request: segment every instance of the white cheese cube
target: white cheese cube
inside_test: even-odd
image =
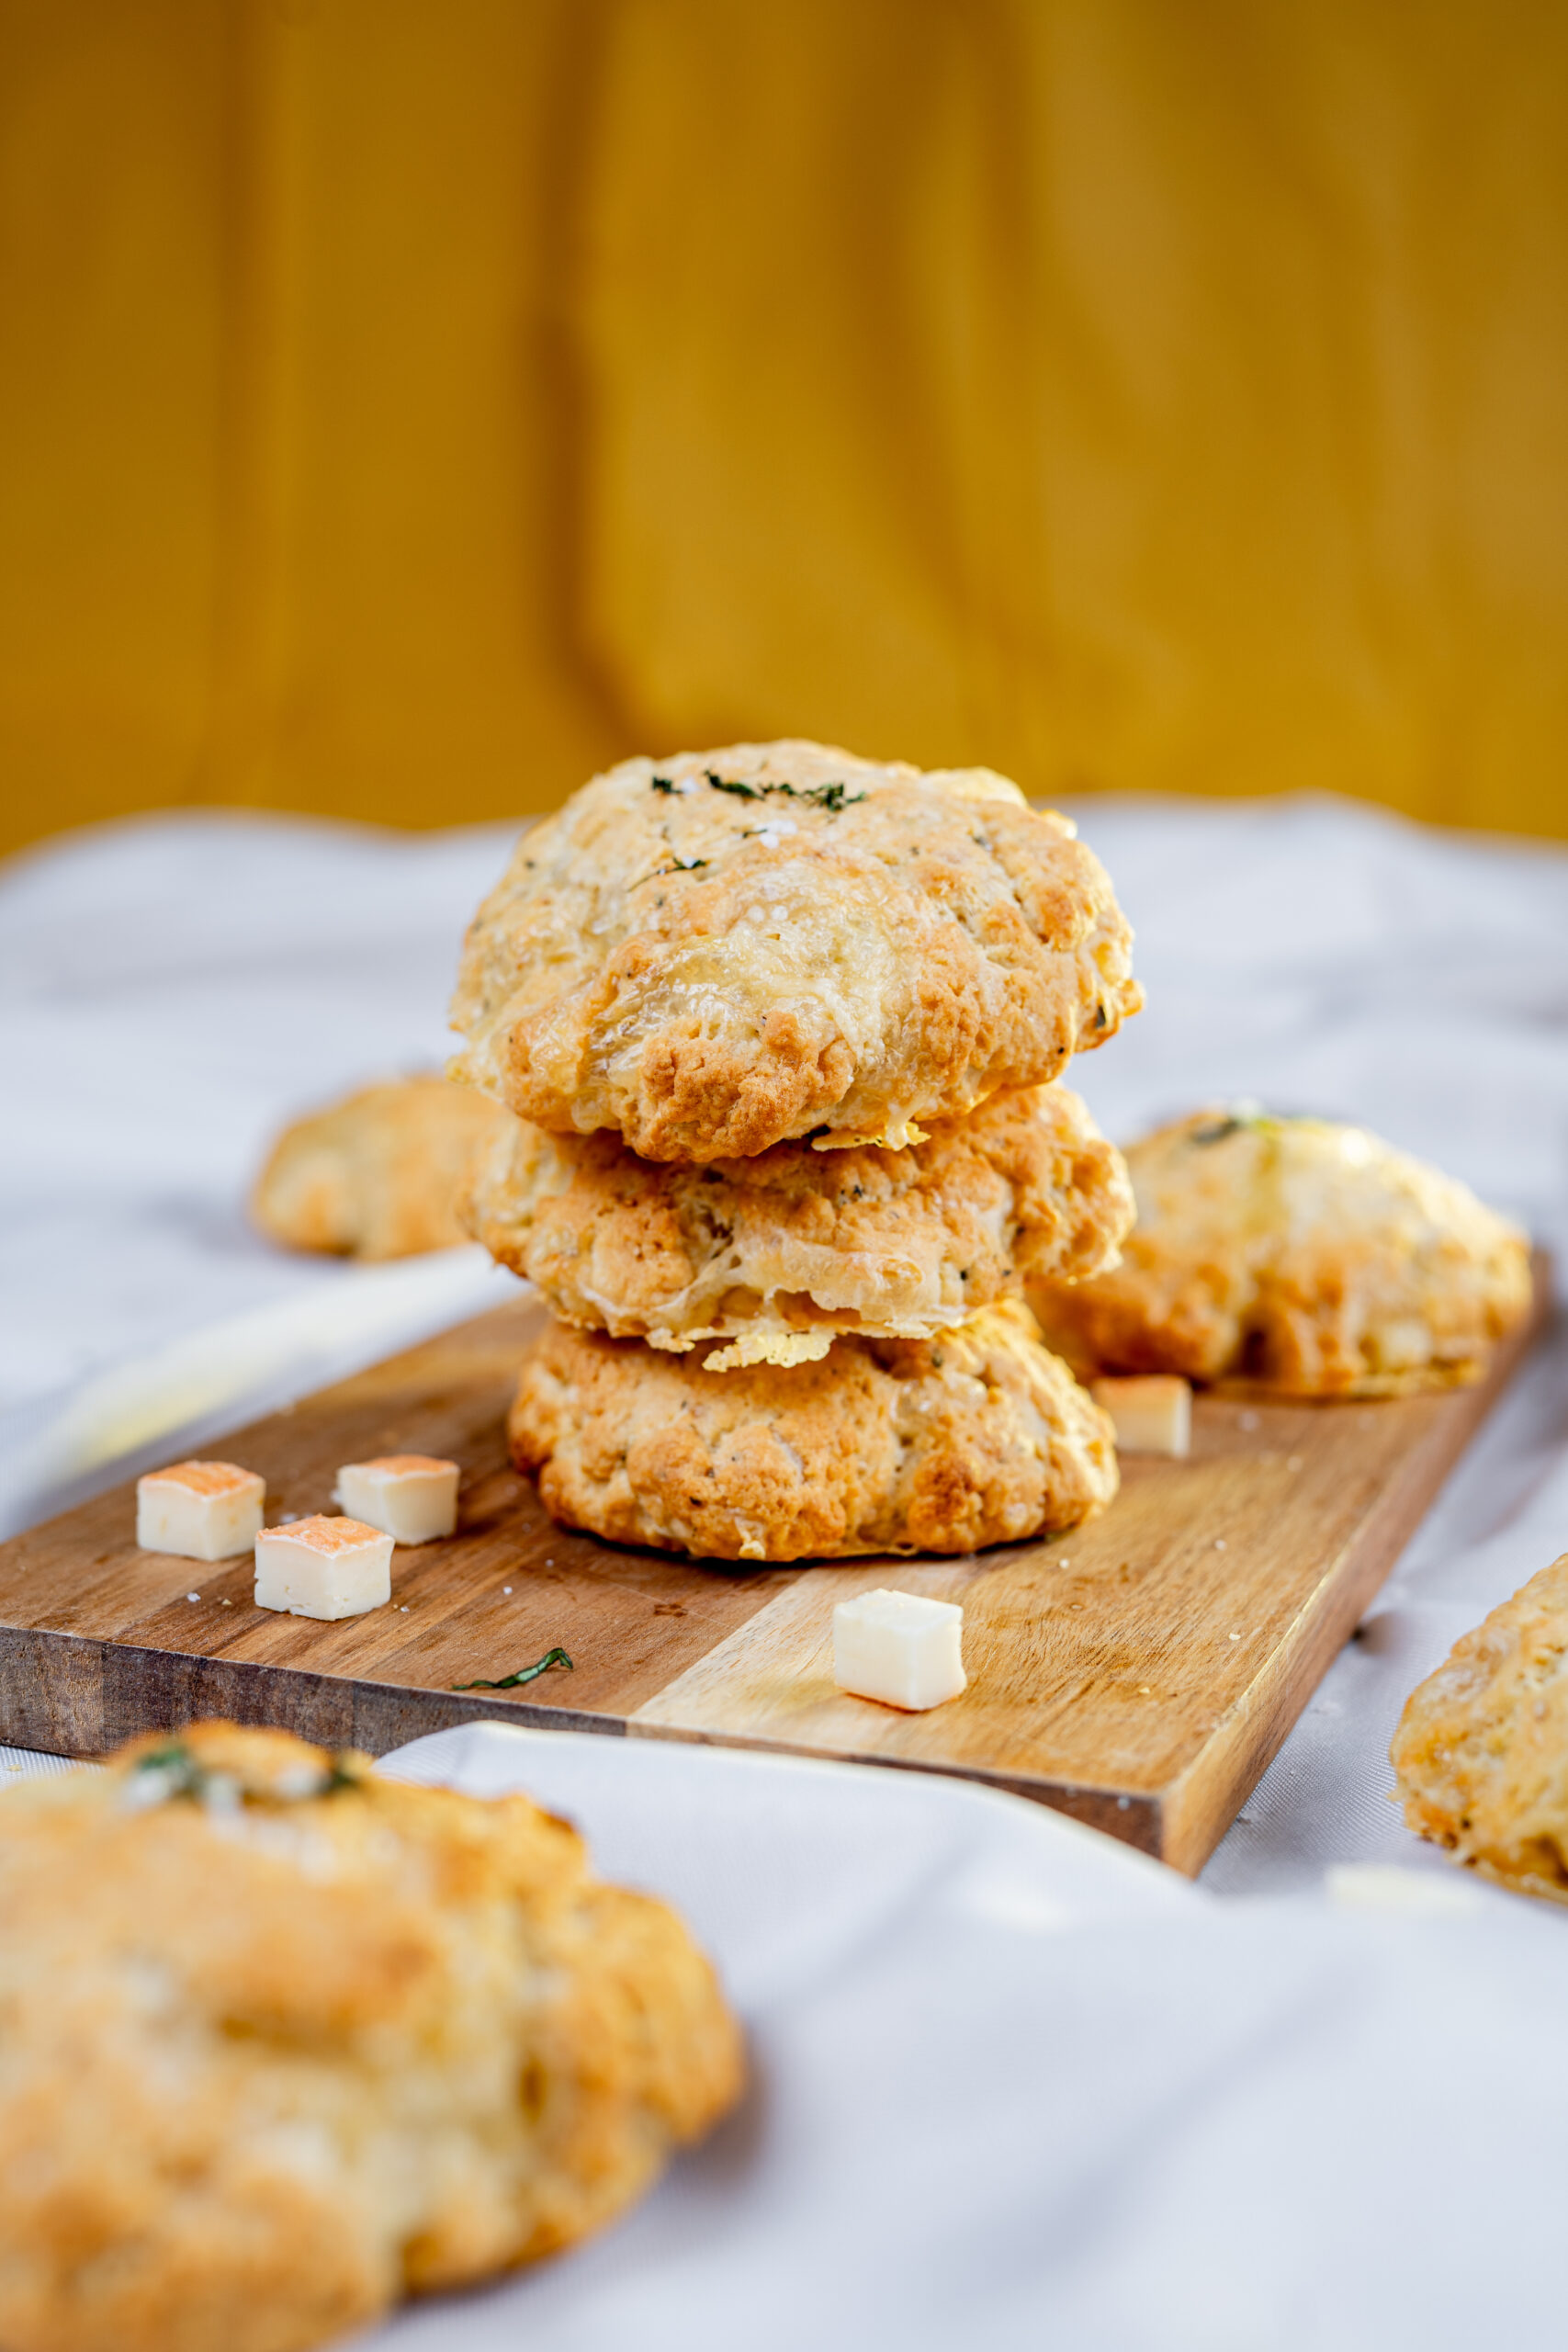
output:
[[[137,1544],[143,1549],[209,1562],[242,1554],[252,1546],[263,1525],[265,1483],[259,1475],[226,1462],[186,1461],[141,1477],[137,1487]]]
[[[1120,1452],[1161,1454],[1183,1459],[1190,1452],[1191,1390],[1186,1380],[1173,1374],[1098,1378],[1090,1385],[1094,1399],[1109,1415],[1114,1426],[1116,1444]]]
[[[390,1594],[390,1566],[393,1541],[389,1534],[346,1517],[316,1516],[260,1532],[256,1538],[254,1601],[260,1607],[331,1622],[364,1612],[389,1602]]]
[[[453,1461],[406,1453],[344,1465],[339,1470],[335,1498],[344,1511],[391,1535],[396,1543],[412,1546],[452,1534],[456,1526],[459,1469]]]
[[[962,1606],[890,1589],[876,1589],[834,1609],[834,1678],[837,1684],[850,1693],[909,1711],[925,1711],[958,1695],[967,1684],[961,1656]]]

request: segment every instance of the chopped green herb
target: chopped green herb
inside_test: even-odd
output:
[[[820,806],[829,813],[836,813],[846,806],[855,805],[866,798],[865,792],[850,795],[847,786],[843,782],[836,781],[820,786],[811,788],[800,796]]]
[[[183,1741],[170,1741],[137,1758],[131,1785],[137,1805],[181,1799],[223,1805],[268,1802],[296,1802],[363,1786],[362,1776],[344,1762],[351,1751],[334,1752],[327,1770],[311,1783],[287,1774],[282,1787],[248,1789],[231,1772],[210,1770],[197,1758]]]
[[[1215,1144],[1245,1129],[1266,1130],[1279,1125],[1278,1120],[1267,1113],[1244,1109],[1228,1114],[1203,1127],[1193,1129],[1190,1139],[1196,1144],[1204,1146]]]
[[[171,1797],[197,1798],[203,1793],[209,1776],[183,1742],[168,1742],[139,1758],[134,1770],[139,1781],[145,1776],[156,1775],[164,1784],[160,1793]]]
[[[653,870],[629,888],[634,890],[641,888],[649,883],[676,873],[692,873],[705,867],[710,862],[705,859],[682,860],[677,854],[672,863]]]
[[[829,814],[865,800],[866,793],[850,794],[846,783],[838,780],[808,787],[795,787],[785,780],[756,785],[739,779],[727,779],[713,771],[705,771],[705,779],[712,788],[747,799],[760,800],[771,796],[782,796],[821,808]]]
[[[673,793],[675,788],[672,779],[656,775],[650,780],[652,788],[660,793],[668,795]]]
[[[502,1690],[524,1686],[539,1677],[553,1667],[559,1666],[572,1671],[573,1661],[562,1647],[558,1645],[550,1649],[536,1662],[498,1680],[479,1680],[450,1686],[456,1691],[480,1690]]]

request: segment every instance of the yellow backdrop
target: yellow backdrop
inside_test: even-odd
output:
[[[1553,0],[0,0],[0,736],[6,841],[145,805],[223,800],[425,823],[539,808],[621,751],[796,730],[924,761],[987,760],[1047,795],[1105,785],[1234,793],[1328,786],[1445,820],[1568,833],[1568,12]]]

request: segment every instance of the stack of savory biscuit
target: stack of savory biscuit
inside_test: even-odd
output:
[[[1075,1096],[1055,1082],[1072,1052],[1104,1042],[1142,1001],[1129,970],[1130,936],[1103,871],[1060,816],[1032,812],[1014,786],[987,771],[922,772],[794,741],[622,763],[529,833],[470,930],[453,1019],[468,1042],[452,1071],[517,1114],[471,1187],[468,1220],[496,1257],[538,1283],[558,1318],[525,1366],[511,1424],[513,1453],[558,1518],[610,1537],[721,1558],[778,1560],[907,1549],[959,1552],[1076,1523],[1105,1506],[1117,1483],[1110,1425],[1041,1338],[1015,1293],[1024,1278],[1077,1281],[1112,1264],[1133,1215],[1125,1169]]]

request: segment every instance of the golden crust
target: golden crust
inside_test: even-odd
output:
[[[1540,1573],[1456,1644],[1448,1659],[1408,1699],[1390,1751],[1408,1826],[1501,1883],[1568,1902],[1568,1554]]]
[[[925,1140],[900,1152],[866,1146],[824,1154],[798,1142],[701,1170],[640,1160],[611,1134],[558,1139],[525,1122],[511,1122],[480,1169],[466,1206],[470,1229],[500,1261],[537,1283],[563,1319],[678,1351],[716,1337],[736,1339],[743,1360],[798,1361],[824,1353],[835,1332],[930,1337],[1012,1290],[1025,1273],[1080,1279],[1111,1265],[1133,1216],[1132,1193],[1120,1155],[1099,1133],[1081,1101],[1063,1086],[1000,1091],[966,1119],[939,1122]]]
[[[290,2352],[365,2324],[404,2290],[460,2284],[570,2243],[617,2213],[652,2181],[671,2147],[705,2129],[738,2096],[739,2040],[707,1963],[664,1905],[592,1880],[577,1834],[520,1797],[488,1802],[378,1778],[362,1757],[332,1758],[288,1736],[212,1724],[127,1747],[105,1773],[25,1783],[0,1795],[0,2335],[11,2352]]]
[[[452,1019],[468,1043],[452,1069],[552,1133],[616,1131],[644,1159],[697,1163],[757,1155],[792,1137],[906,1145],[919,1122],[966,1113],[998,1089],[1052,1080],[1073,1052],[1104,1042],[1142,1001],[1129,970],[1130,935],[1103,870],[1061,816],[1031,812],[1014,786],[985,770],[922,772],[800,741],[627,761],[579,791],[556,816],[529,831],[469,930]]]
[[[1119,1480],[1111,1422],[1039,1342],[1032,1317],[1008,1300],[933,1340],[839,1338],[824,1361],[783,1368],[761,1364],[707,1377],[700,1355],[658,1355],[640,1343],[553,1325],[526,1359],[508,1427],[514,1462],[537,1476],[541,1498],[556,1518],[609,1538],[714,1558],[783,1561],[907,1550],[959,1554],[1078,1523],[1103,1510]]]
[[[1210,1109],[1158,1131],[1126,1150],[1138,1214],[1117,1269],[1074,1290],[1042,1283],[1029,1293],[1052,1343],[1082,1370],[1177,1373],[1200,1383],[1237,1376],[1285,1395],[1363,1396],[1404,1393],[1465,1383],[1481,1376],[1493,1344],[1526,1315],[1530,1296],[1529,1244],[1522,1231],[1482,1204],[1465,1186],[1352,1126]]]
[[[252,1218],[269,1238],[291,1249],[383,1260],[454,1246],[468,1238],[457,1214],[457,1198],[470,1176],[471,1162],[506,1124],[505,1114],[483,1096],[432,1075],[372,1086],[291,1125],[275,1142],[253,1192]]]

